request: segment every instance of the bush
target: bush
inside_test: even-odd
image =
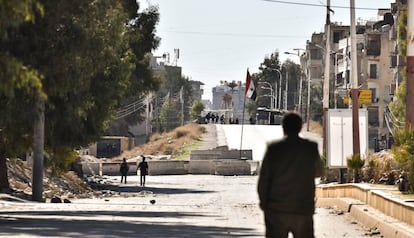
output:
[[[72,149],[72,148],[64,146],[60,146],[55,148],[45,156],[46,158],[45,162],[45,166],[51,169],[52,175],[59,175],[65,172],[69,171],[70,168],[73,162],[78,158],[79,154],[79,153]]]
[[[410,126],[402,128],[398,128],[393,132],[394,139],[394,143],[393,152],[395,160],[402,166],[404,170],[408,171],[408,179],[410,186],[410,192],[414,192],[413,190],[414,178],[414,132],[413,127]]]
[[[354,176],[353,180],[357,183],[360,182],[360,172],[365,163],[365,160],[361,159],[361,156],[358,154],[354,154],[347,159],[347,167],[353,171],[354,172]]]

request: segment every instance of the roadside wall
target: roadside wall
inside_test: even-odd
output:
[[[222,149],[216,148],[218,149],[206,150],[192,150],[190,154],[190,160],[200,160],[229,159],[235,159],[237,160],[243,158],[241,159],[248,160],[252,160],[252,150],[241,150],[232,150]]]
[[[316,198],[350,198],[358,200],[360,202],[378,210],[384,214],[393,217],[398,220],[406,223],[414,227],[414,200],[410,202],[403,202],[402,200],[392,196],[390,192],[385,190],[391,190],[388,188],[374,188],[368,185],[360,184],[342,184],[340,185],[332,185],[324,186],[324,185],[316,187]],[[392,189],[391,191],[399,192],[400,191]]]
[[[257,174],[258,162],[254,161],[240,160],[231,159],[223,160],[218,160],[213,160],[147,160],[149,168],[149,175],[173,175],[196,174],[227,175],[248,175]],[[81,167],[82,171],[81,171],[84,176],[99,175],[106,175],[115,176],[120,175],[119,169],[120,167],[120,163],[106,162],[84,162]],[[130,175],[137,175],[137,162],[129,162],[130,167],[129,172]]]

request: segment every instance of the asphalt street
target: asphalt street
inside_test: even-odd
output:
[[[267,143],[276,140],[283,138],[283,131],[282,126],[278,125],[235,125],[237,124],[229,125],[225,125],[217,124],[216,128],[218,140],[225,141],[221,143],[227,145],[231,149],[251,149],[253,154],[253,160],[262,160],[265,152]],[[322,147],[323,141],[321,136],[317,134],[309,132],[303,129],[300,135],[303,137],[318,143],[320,152],[322,152]]]
[[[203,175],[181,175],[177,176],[147,176],[147,188],[137,186],[139,177],[135,176],[128,176],[128,184],[121,184],[110,191],[113,195],[102,198],[72,200],[72,203],[23,203],[0,200],[0,237],[182,237],[186,238],[239,237],[264,237],[264,226],[262,213],[258,206],[258,200],[256,190],[257,176],[225,176]],[[365,237],[368,229],[361,226],[350,216],[346,213],[340,213],[330,208],[317,208],[315,216],[315,231],[316,237],[350,237],[354,238]],[[120,177],[112,177],[119,181]],[[156,203],[151,205],[151,199]]]

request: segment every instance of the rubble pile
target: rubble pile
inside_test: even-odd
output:
[[[55,197],[78,198],[84,198],[94,196],[93,190],[89,187],[87,183],[77,176],[77,174],[72,171],[64,173],[57,177],[51,175],[50,171],[46,171],[43,180],[43,189],[45,198],[48,199]],[[12,190],[12,195],[30,200],[32,192],[32,168],[27,162],[19,159],[8,160],[7,167],[8,165],[8,174],[10,186]]]
[[[133,187],[128,190],[119,187],[119,179],[109,176],[101,176],[97,175],[86,177],[85,180],[81,179],[75,172],[71,171],[62,174],[58,176],[52,176],[48,170],[43,179],[43,190],[44,198],[54,203],[63,203],[70,202],[70,199],[90,198],[123,197],[146,196],[148,191],[139,191]],[[27,162],[19,159],[14,159],[12,160],[8,160],[8,174],[11,191],[12,189],[11,195],[15,197],[27,200],[31,200],[32,192],[32,168]],[[97,158],[91,157],[90,160],[93,161]]]

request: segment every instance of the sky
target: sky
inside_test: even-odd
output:
[[[294,48],[304,49],[312,34],[323,32],[326,16],[326,0],[174,0],[139,0],[142,9],[152,4],[159,7],[160,19],[156,33],[162,40],[157,50],[153,52],[155,56],[160,56],[166,53],[170,54],[170,64],[182,67],[182,74],[194,81],[200,81],[204,83],[204,92],[203,99],[212,99],[212,88],[220,84],[220,81],[245,81],[247,68],[252,73],[259,72],[258,68],[267,56],[278,51],[282,62],[288,59],[298,63],[299,56],[284,54],[285,51],[295,53]],[[355,0],[356,10],[356,17],[365,20],[382,20],[377,17],[377,8],[389,8],[392,0]],[[349,25],[350,21],[349,0],[330,0],[331,7],[334,12],[331,16],[331,21]],[[174,61],[174,49],[179,49],[179,58]]]

